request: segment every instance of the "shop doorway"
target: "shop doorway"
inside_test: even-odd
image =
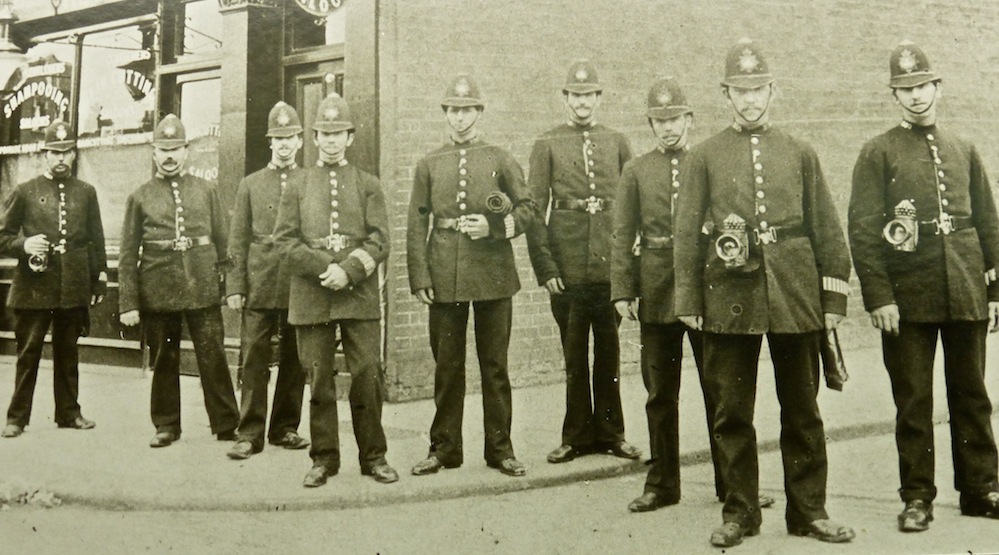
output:
[[[302,154],[302,163],[306,167],[316,163],[318,155],[310,130],[315,119],[319,103],[324,97],[333,92],[343,95],[343,59],[297,65],[286,68],[284,94],[285,101],[295,106],[299,113],[306,132]]]

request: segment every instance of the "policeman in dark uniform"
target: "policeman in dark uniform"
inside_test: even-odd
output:
[[[560,446],[548,455],[548,462],[555,463],[567,462],[583,454],[608,451],[619,457],[634,459],[642,457],[640,449],[626,442],[619,386],[620,348],[618,334],[620,319],[610,298],[610,265],[613,197],[623,167],[632,157],[631,147],[623,135],[596,122],[595,118],[602,90],[594,67],[588,61],[578,61],[570,67],[563,91],[569,121],[545,133],[535,142],[530,158],[529,184],[531,195],[542,215],[551,211],[546,227],[541,220],[528,236],[529,252],[538,281],[549,290],[553,315],[559,327],[566,368],[566,410]],[[589,337],[592,329],[593,337],[592,392],[589,362]]]
[[[512,413],[507,357],[512,321],[512,296],[521,288],[510,240],[532,225],[535,214],[520,167],[509,153],[478,138],[477,124],[485,106],[478,86],[468,75],[459,75],[448,87],[441,105],[450,129],[450,141],[418,162],[408,216],[407,246],[409,279],[412,292],[429,307],[429,336],[435,363],[435,399],[437,410],[430,432],[431,443],[428,457],[411,468],[414,475],[424,475],[463,464],[461,429],[465,388],[466,330],[470,306],[474,311],[475,340],[481,374],[485,437],[484,455],[487,465],[511,476],[524,476],[527,468],[515,458],[510,436]]]
[[[151,414],[156,433],[149,446],[156,448],[168,446],[179,439],[182,430],[179,371],[182,321],[186,321],[198,362],[199,372],[212,433],[220,440],[235,440],[239,414],[224,350],[224,332],[220,304],[220,262],[226,254],[226,230],[224,210],[216,190],[210,183],[186,173],[187,143],[185,129],[179,118],[171,114],[164,117],[154,130],[153,159],[157,169],[155,176],[132,193],[127,200],[122,234],[119,270],[120,298],[120,322],[127,327],[142,324],[142,332],[149,349],[152,371]]]
[[[71,126],[57,119],[45,131],[44,159],[47,169],[42,175],[15,187],[6,200],[0,222],[0,253],[19,259],[7,303],[14,310],[17,351],[15,387],[2,437],[20,436],[29,422],[39,363],[46,333],[51,325],[54,375],[55,421],[59,428],[92,429],[96,424],[82,416],[78,402],[78,337],[86,334],[89,327],[88,303],[95,306],[104,298],[107,283],[105,243],[99,205],[94,187],[72,176],[76,142]]]
[[[355,129],[347,102],[334,93],[320,102],[313,129],[319,157],[318,163],[292,176],[281,202],[274,238],[286,254],[285,263],[291,278],[288,320],[296,329],[299,358],[310,373],[310,422],[312,467],[303,480],[304,487],[320,487],[340,469],[340,455],[334,359],[339,327],[347,369],[351,376],[349,401],[361,472],[384,484],[398,481],[398,474],[386,461],[387,444],[381,421],[384,387],[381,376],[381,339],[378,265],[388,258],[390,240],[385,200],[378,179],[347,163],[345,149],[353,143]]]
[[[769,107],[774,95],[774,79],[758,46],[744,38],[728,53],[722,89],[734,113],[735,123],[697,147],[687,156],[675,222],[676,315],[691,328],[704,330],[704,378],[716,403],[714,427],[726,492],[722,526],[713,531],[710,543],[721,548],[740,544],[744,536],[758,534],[760,524],[757,445],[753,421],[758,360],[763,334],[770,346],[782,416],[781,444],[787,497],[786,522],[789,533],[831,542],[845,542],[855,537],[852,529],[829,520],[825,507],[827,464],[823,425],[817,404],[820,337],[821,329],[833,329],[845,314],[850,266],[849,256],[830,193],[812,147],[769,124]],[[710,231],[709,242],[701,241],[702,230]],[[722,248],[735,241],[739,248]]]
[[[925,531],[933,518],[932,503],[937,493],[934,477],[933,388],[934,361],[938,336],[943,344],[956,490],[960,491],[960,508],[963,515],[999,518],[999,483],[997,479],[997,451],[990,419],[993,408],[984,383],[986,335],[999,327],[999,286],[996,282],[996,266],[999,261],[999,220],[981,157],[973,145],[936,124],[940,82],[921,48],[907,41],[895,48],[890,57],[890,87],[903,116],[901,123],[866,143],[855,165],[849,213],[850,243],[865,302],[874,326],[882,331],[883,351],[897,409],[896,432],[901,484],[899,492],[905,507],[897,522],[902,532]]]
[[[279,205],[289,180],[298,170],[295,157],[302,145],[302,127],[296,110],[284,102],[278,102],[269,112],[267,133],[272,155],[267,167],[243,179],[236,193],[235,207],[229,235],[229,255],[234,264],[226,280],[228,305],[232,310],[242,311],[242,342],[244,375],[240,406],[239,439],[227,454],[232,459],[245,459],[263,449],[267,414],[267,400],[273,335],[279,336],[279,363],[268,437],[271,443],[289,449],[303,449],[310,443],[297,433],[301,418],[305,374],[298,358],[294,328],[287,320],[289,280],[280,251],[275,247],[273,234]]]

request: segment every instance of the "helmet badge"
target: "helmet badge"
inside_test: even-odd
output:
[[[742,52],[738,63],[741,71],[745,73],[751,73],[757,70],[759,65],[759,60],[753,51],[746,47]]]
[[[901,70],[907,73],[910,73],[918,68],[918,61],[912,51],[908,49],[904,49],[899,55],[898,66]]]

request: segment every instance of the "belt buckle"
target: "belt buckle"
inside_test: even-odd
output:
[[[954,221],[952,216],[946,213],[941,213],[938,219],[931,220],[935,227],[935,235],[948,235],[955,230],[954,227]]]
[[[182,236],[184,237],[179,237],[173,240],[173,250],[181,252],[188,250],[193,247],[193,242],[190,237]]]
[[[759,244],[768,245],[777,242],[777,229],[772,227],[761,233],[759,229],[754,229],[755,242],[758,246]]]
[[[326,244],[326,248],[335,252],[339,252],[347,247],[346,241],[347,237],[341,234],[333,234],[325,237]]]
[[[586,201],[586,206],[585,211],[593,215],[602,210],[602,199],[599,199],[591,195]]]

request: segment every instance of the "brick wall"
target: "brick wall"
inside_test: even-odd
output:
[[[485,139],[510,150],[526,170],[533,138],[564,119],[560,89],[569,63],[580,57],[595,63],[605,90],[598,119],[628,135],[636,152],[648,151],[654,143],[643,116],[646,90],[653,81],[671,74],[680,80],[696,113],[694,143],[707,138],[731,121],[719,87],[725,50],[742,36],[752,36],[765,50],[781,91],[771,114],[777,124],[815,145],[844,222],[852,165],[863,141],[895,124],[900,118],[886,87],[888,52],[904,37],[920,43],[945,81],[941,120],[977,144],[988,167],[999,173],[999,134],[992,133],[999,110],[991,99],[999,69],[999,43],[989,39],[999,31],[999,3],[970,0],[911,1],[902,6],[891,0],[707,0],[702,2],[631,0],[557,0],[383,0],[379,6],[378,33],[382,182],[389,200],[393,237],[389,272],[390,306],[388,384],[393,400],[431,396],[434,370],[426,334],[426,310],[410,296],[405,263],[405,218],[416,160],[444,141],[446,128],[439,105],[443,89],[456,72],[470,72],[480,83],[488,104],[481,125]],[[537,287],[522,238],[515,241],[523,289],[514,299],[514,329],[509,368],[514,386],[562,379],[561,356],[545,293]],[[875,343],[855,285],[845,337],[848,346]],[[622,326],[624,360],[637,360],[637,325]],[[474,344],[469,342],[469,388],[477,388]]]

